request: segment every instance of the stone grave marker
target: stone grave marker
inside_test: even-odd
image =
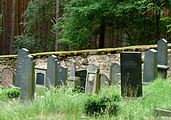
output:
[[[110,67],[110,84],[113,85],[117,84],[121,81],[121,77],[119,73],[120,73],[120,63],[116,62],[113,62]]]
[[[94,93],[98,94],[100,89],[100,81],[99,74],[100,70],[96,65],[92,64],[90,64],[89,66],[88,64],[87,71],[86,81],[85,92],[87,94],[94,94]]]
[[[70,80],[75,80],[76,74],[75,76],[76,72],[76,66],[75,62],[72,62],[70,65]]]
[[[145,52],[144,65],[143,78],[143,82],[151,82],[157,78],[157,51],[153,49],[151,49]]]
[[[6,87],[7,87],[11,85],[13,85],[13,84],[15,77],[15,76],[14,72],[11,68],[7,67],[3,69],[1,75],[2,82],[1,80],[2,83],[1,84]]]
[[[109,85],[110,83],[109,77],[104,73],[102,73],[101,72],[100,77],[101,84],[105,85]]]
[[[35,74],[36,84],[43,85],[45,84],[46,72],[48,70],[41,68],[35,68]]]
[[[141,60],[141,53],[139,52],[122,52],[120,57],[121,59],[121,94],[122,96],[133,97],[138,97],[142,96],[142,77]]]
[[[35,73],[34,69],[35,65],[33,61],[32,62],[33,58],[31,55],[27,55],[27,56],[24,54],[24,55],[24,56],[19,56],[21,55],[24,49],[24,52],[25,53],[26,52],[24,48],[19,52],[20,55],[18,56],[17,57],[17,61],[21,60],[20,63],[17,64],[16,69],[17,67],[16,71],[17,75],[16,73],[16,81],[19,81],[18,84],[21,89],[21,93],[20,98],[22,100],[32,100],[34,99],[35,87]],[[21,58],[19,57],[23,57],[23,59]]]
[[[169,69],[168,62],[168,56],[167,45],[167,41],[164,39],[162,39],[158,41],[157,46],[158,55],[157,62],[158,60],[157,64],[158,72],[158,77],[164,79],[166,79],[167,75],[167,70]]]
[[[22,74],[22,70],[23,72],[25,68],[25,64],[23,63],[25,63],[25,59],[28,57],[29,53],[29,51],[27,49],[23,48],[19,50],[17,55],[16,66],[16,79],[14,83],[14,84],[16,87],[20,87],[20,81],[21,83],[20,79],[21,81],[23,76]]]
[[[79,78],[75,85],[75,89],[79,89],[81,92],[85,92],[86,79],[87,71],[88,70],[78,70],[80,71],[76,71],[76,77],[78,77]]]
[[[68,75],[68,71],[67,67],[63,66],[61,66],[59,65],[57,71],[56,75],[57,73],[57,78],[55,84],[58,85],[65,85],[66,83],[66,82]]]
[[[51,87],[55,87],[56,86],[57,74],[58,63],[57,62],[57,57],[53,55],[48,57],[47,69],[47,73],[46,77],[45,86],[50,89]]]

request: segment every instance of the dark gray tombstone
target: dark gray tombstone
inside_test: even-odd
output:
[[[58,66],[57,61],[57,57],[53,55],[48,57],[47,69],[47,73],[46,77],[45,86],[50,89],[51,87],[55,87],[56,86],[57,74],[57,70]]]
[[[14,83],[14,84],[16,87],[20,87],[20,83],[22,79],[23,76],[22,71],[24,71],[25,67],[25,63],[24,65],[25,61],[25,59],[28,57],[29,53],[29,51],[27,49],[23,48],[19,50],[17,55],[16,66],[16,79]]]
[[[88,64],[87,71],[86,81],[85,92],[87,94],[94,94],[94,93],[98,94],[100,89],[100,81],[99,74],[100,70],[96,65],[92,64],[90,64],[89,66]]]
[[[139,52],[123,52],[120,57],[121,59],[121,94],[122,96],[133,97],[138,97],[142,96],[142,77],[141,60],[141,53]]]
[[[76,77],[78,77],[79,78],[75,85],[75,90],[79,90],[81,92],[85,92],[86,79],[87,71],[88,70],[78,70],[80,71],[76,71]]]
[[[166,79],[167,75],[167,70],[169,69],[168,64],[168,56],[167,45],[167,41],[164,39],[160,39],[162,40],[159,40],[157,44],[158,56],[157,60],[158,60],[157,64],[158,70],[158,78]]]
[[[58,66],[58,69],[56,75],[57,73],[57,78],[55,84],[59,86],[60,85],[65,85],[66,83],[66,82],[68,75],[68,71],[67,67],[62,66]]]
[[[118,76],[118,73],[120,73],[120,63],[116,62],[113,62],[110,67],[110,84],[113,85],[114,85],[120,82],[122,80],[118,78],[121,78]]]
[[[109,85],[110,83],[109,77],[104,73],[102,73],[101,75],[100,73],[100,78],[101,84],[105,85]]]
[[[70,80],[75,80],[76,74],[75,76],[76,72],[76,66],[75,62],[72,62],[70,65]]]
[[[43,85],[45,85],[46,75],[47,69],[39,68],[35,68],[35,74],[36,84]]]
[[[156,79],[157,79],[157,51],[153,49],[151,49],[145,52],[144,65],[143,80],[143,82],[151,82]]]

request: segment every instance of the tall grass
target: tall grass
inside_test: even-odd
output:
[[[171,108],[171,82],[168,80],[156,80],[155,82],[149,85],[147,85],[143,86],[143,97],[141,98],[123,98],[118,102],[119,106],[119,110],[116,116],[110,116],[107,114],[96,116],[89,116],[85,115],[84,110],[84,106],[89,96],[83,93],[72,93],[72,91],[65,88],[61,88],[55,89],[51,91],[47,91],[44,96],[44,97],[36,97],[34,101],[32,102],[26,102],[22,103],[18,100],[2,101],[0,98],[0,120],[24,120],[28,119],[39,120],[48,120],[46,119],[53,120],[73,120],[88,119],[97,120],[95,119],[102,120],[108,119],[115,120],[130,120],[159,119],[161,119],[154,115],[154,108],[157,107],[167,108]],[[109,96],[113,94],[120,95],[120,86],[102,86],[100,94],[96,97],[100,96],[104,96],[108,95]],[[39,95],[43,96],[43,91],[45,92],[46,90],[39,90],[41,94]]]

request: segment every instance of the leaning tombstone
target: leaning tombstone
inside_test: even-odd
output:
[[[122,96],[133,97],[138,97],[142,96],[142,77],[141,60],[141,53],[139,52],[122,52],[120,57],[121,59],[121,94]]]
[[[6,87],[10,86],[11,84],[12,86],[15,78],[15,74],[13,70],[11,68],[7,67],[3,69],[1,75],[1,79],[2,79],[1,83],[2,82],[1,84]]]
[[[75,90],[82,92],[86,92],[85,91],[86,80],[87,70],[79,70],[77,71],[76,72],[76,77],[78,77],[78,81],[76,81],[75,86]]]
[[[33,75],[35,75],[34,71],[35,73],[34,69],[35,65],[33,61],[33,57],[30,55],[26,55],[28,56],[23,56],[25,58],[22,59],[17,56],[17,60],[18,59],[23,61],[20,61],[20,64],[17,64],[17,68],[16,71],[17,73],[21,72],[21,73],[16,75],[16,81],[21,81],[18,83],[20,83],[19,85],[21,89],[21,93],[20,98],[22,100],[32,100],[34,99],[35,87],[35,76]],[[21,56],[19,56],[19,57],[23,57]]]
[[[100,81],[99,74],[100,70],[96,65],[92,64],[90,64],[89,66],[88,64],[87,71],[86,81],[85,92],[87,94],[94,94],[94,93],[98,94],[100,89]]]
[[[47,73],[46,77],[45,86],[50,89],[51,87],[55,87],[56,86],[57,74],[57,70],[58,66],[57,61],[57,57],[53,55],[48,57],[47,69]]]
[[[67,67],[63,66],[61,66],[59,65],[57,69],[57,73],[55,74],[57,74],[57,78],[55,82],[55,84],[58,86],[67,84],[66,83],[66,82],[68,75],[68,71]]]
[[[106,75],[108,74],[102,73],[101,72],[100,77],[101,85],[109,85],[110,83],[109,77]]]
[[[121,80],[120,75],[119,77],[120,73],[119,75],[120,71],[120,63],[116,62],[113,62],[110,67],[110,84],[113,85],[118,84]]]
[[[158,78],[165,79],[166,79],[167,75],[167,70],[169,69],[168,62],[168,56],[167,45],[167,41],[164,39],[162,39],[158,41],[157,45],[158,57],[157,59],[158,63],[157,61],[158,74]]]
[[[157,51],[153,49],[151,49],[145,52],[144,64],[143,77],[143,82],[151,82],[157,78]]]

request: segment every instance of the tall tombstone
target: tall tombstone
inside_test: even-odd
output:
[[[57,86],[61,85],[65,85],[66,83],[66,82],[68,75],[68,71],[67,67],[63,66],[61,66],[59,65],[57,71],[56,75],[57,73],[57,78],[55,82],[55,83]]]
[[[79,79],[78,83],[77,81],[75,85],[76,88],[74,89],[78,89],[82,92],[86,92],[85,91],[86,80],[87,70],[78,70],[80,71],[76,71],[76,77],[80,78]]]
[[[142,76],[141,59],[141,53],[139,52],[122,52],[120,56],[121,60],[121,94],[122,96],[133,97],[138,97],[142,96]]]
[[[47,69],[47,73],[46,77],[45,86],[50,89],[51,87],[55,87],[56,86],[57,74],[57,70],[58,66],[57,61],[57,57],[54,55],[48,57]]]
[[[20,98],[22,100],[32,100],[34,99],[35,87],[35,73],[34,69],[35,65],[33,61],[33,57],[30,55],[25,55],[25,53],[29,51],[25,49],[21,49],[19,52],[20,55],[18,56],[17,57],[16,77],[16,80],[17,86],[18,84],[21,89],[21,93]],[[23,59],[21,58],[19,57],[23,57]],[[19,56],[22,55],[23,55],[25,56]],[[21,61],[20,62],[20,63],[17,62]],[[24,52],[23,54],[21,53]]]
[[[164,39],[162,39],[158,41],[157,45],[158,57],[157,61],[158,75],[159,78],[166,79],[167,75],[167,70],[169,69],[168,62],[168,56],[167,45],[167,41]]]
[[[28,57],[29,53],[29,51],[27,49],[23,48],[19,50],[17,55],[16,66],[16,81],[15,79],[14,84],[16,87],[20,87],[20,83],[22,79],[23,75],[22,76],[22,72],[25,68],[25,64],[23,63],[25,63],[25,59]]]
[[[144,65],[143,78],[143,82],[151,82],[157,78],[157,51],[153,49],[149,49],[149,50],[145,52]]]
[[[94,94],[94,93],[98,94],[100,89],[100,81],[99,74],[100,70],[96,65],[92,64],[90,64],[89,66],[88,64],[87,71],[86,81],[85,92],[87,94]]]
[[[119,83],[121,81],[120,70],[120,63],[117,62],[113,62],[110,67],[110,84],[113,85]]]
[[[72,62],[70,65],[70,80],[75,80],[76,74],[75,76],[76,72],[76,66],[75,62]]]

